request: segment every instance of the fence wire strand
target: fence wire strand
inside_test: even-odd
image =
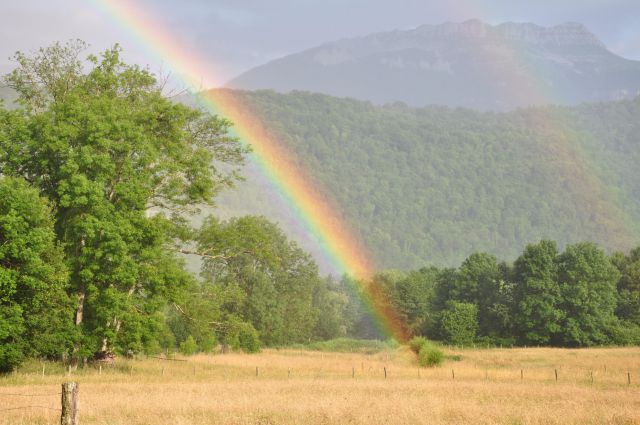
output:
[[[27,394],[7,393],[0,393],[0,396],[14,396],[33,397],[42,397],[53,396],[57,396],[61,395],[61,393],[43,394]]]
[[[56,411],[61,412],[61,409],[53,408],[45,406],[20,406],[22,407],[17,407],[0,409],[0,412],[16,410],[27,409],[35,408],[40,409],[44,409]]]

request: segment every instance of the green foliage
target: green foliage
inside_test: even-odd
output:
[[[222,343],[236,351],[241,350],[248,353],[255,353],[260,351],[261,344],[258,332],[256,330],[250,323],[244,322],[237,318],[236,317],[231,316],[226,324],[226,328]]]
[[[440,348],[431,343],[427,343],[422,345],[418,354],[418,359],[420,366],[425,367],[433,367],[441,365],[445,358],[444,353]]]
[[[316,264],[294,243],[289,241],[277,226],[260,217],[247,216],[223,222],[211,217],[206,219],[198,235],[198,251],[205,253],[202,275],[207,284],[222,288],[236,288],[242,298],[230,308],[223,306],[223,310],[232,311],[240,320],[251,324],[258,332],[263,343],[267,345],[281,345],[307,340],[318,323],[319,311],[318,304],[314,304],[314,297],[322,287],[323,283],[319,276]],[[342,308],[340,299],[330,300],[317,296],[315,301],[327,303],[336,302],[333,308],[339,312]],[[325,337],[330,332],[325,328]],[[336,320],[329,318],[325,316],[325,320]]]
[[[138,352],[162,336],[162,318],[158,316],[168,300],[176,299],[193,282],[171,248],[183,223],[173,213],[191,212],[196,204],[211,203],[213,196],[233,182],[244,151],[237,139],[227,136],[230,122],[172,102],[164,96],[154,76],[144,69],[122,63],[118,46],[104,52],[100,58],[91,55],[85,63],[79,59],[85,46],[81,41],[42,49],[31,57],[21,53],[15,54],[18,67],[5,80],[17,93],[22,108],[0,114],[0,174],[24,178],[49,200],[53,208],[56,239],[64,249],[64,257],[69,273],[69,292],[76,301],[75,323],[82,337],[75,354],[89,356],[98,351]]]
[[[475,339],[478,329],[478,309],[475,304],[450,301],[447,306],[447,309],[441,313],[441,319],[442,336],[446,342],[456,345],[471,345]]]
[[[616,323],[606,330],[610,339],[609,343],[620,346],[626,346],[630,345],[635,346],[640,346],[640,325],[626,321],[621,321]]]
[[[349,301],[348,297],[340,286],[330,278],[325,278],[320,283],[315,290],[313,298],[313,305],[317,310],[317,321],[312,333],[315,338],[322,340],[326,340],[346,336],[349,326],[347,322],[346,311]]]
[[[612,262],[616,267],[620,273],[621,277],[617,284],[618,297],[616,311],[616,315],[622,319],[627,321],[640,327],[640,247],[637,247],[627,256],[621,253],[616,253],[612,258]]]
[[[560,332],[563,314],[560,305],[562,299],[560,287],[558,283],[558,251],[555,241],[541,241],[540,243],[528,245],[521,256],[516,260],[514,265],[515,283],[515,311],[516,333],[521,344],[548,344],[554,335]]]
[[[217,344],[217,340],[215,336],[216,335],[210,334],[205,336],[200,340],[199,344],[201,351],[205,353],[212,353]]]
[[[195,354],[197,352],[198,346],[193,336],[189,335],[184,341],[180,343],[179,347],[182,354],[190,356],[191,355]]]
[[[240,349],[245,352],[250,353],[256,353],[260,351],[261,344],[259,336],[257,331],[254,327],[249,324],[244,324],[240,329],[238,335],[238,342]]]
[[[412,351],[417,355],[420,351],[423,345],[424,345],[430,342],[424,337],[422,336],[417,336],[412,338],[409,342],[409,346]]]
[[[56,243],[51,210],[46,201],[40,197],[37,191],[20,178],[0,177],[0,372],[7,372],[20,364],[25,357],[35,355],[55,357],[69,352],[75,338],[71,324],[72,306],[65,291],[68,277],[60,248]]]
[[[444,361],[445,357],[444,352],[432,342],[425,338],[420,336],[412,338],[409,342],[409,346],[413,352],[417,354],[420,366],[425,367],[430,367],[439,366]]]
[[[303,92],[280,94],[269,91],[225,91],[259,119],[278,140],[295,153],[296,159],[340,209],[351,229],[373,253],[376,264],[383,268],[415,269],[424,265],[456,266],[472,252],[483,250],[504,259],[515,259],[529,242],[543,238],[556,240],[561,247],[584,240],[595,241],[607,250],[628,249],[640,239],[640,185],[638,137],[640,133],[640,98],[629,101],[593,104],[574,107],[542,107],[497,114],[435,106],[414,108],[398,105],[375,106],[369,103]],[[259,175],[248,170],[248,183],[241,185],[242,190],[223,195],[219,204],[224,213],[253,211],[285,224],[292,220],[277,210]],[[305,235],[292,225],[287,227],[304,241]]]
[[[473,254],[456,269],[432,270],[435,286],[419,314],[430,319],[418,334],[456,345],[469,345],[473,343],[490,346],[532,345],[536,344],[573,347],[612,344],[637,344],[639,326],[634,320],[634,310],[628,306],[633,303],[633,272],[640,250],[632,250],[628,256],[618,252],[609,258],[594,243],[581,243],[567,246],[563,253],[559,253],[555,242],[544,240],[536,244],[529,244],[513,266],[504,263],[498,264],[494,257],[481,253]],[[401,306],[406,301],[397,292],[393,302]]]
[[[412,334],[422,333],[429,322],[428,306],[434,295],[434,290],[437,278],[439,274],[439,270],[434,267],[430,267],[399,275],[387,290],[391,295],[392,301],[398,314],[407,325],[407,327]]]
[[[558,259],[558,270],[559,282],[562,298],[561,308],[564,312],[561,328],[563,332],[558,337],[560,344],[568,346],[586,346],[598,344],[606,344],[609,339],[605,330],[615,324],[617,320],[614,314],[616,305],[616,284],[620,276],[619,272],[611,263],[605,253],[592,243],[582,243],[568,246],[565,251]]]

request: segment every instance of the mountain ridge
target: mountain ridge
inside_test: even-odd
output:
[[[228,82],[226,87],[241,89],[271,89],[285,93],[295,90],[316,92],[338,97],[350,97],[382,104],[400,101],[417,107],[435,104],[484,110],[511,110],[516,108],[554,103],[572,105],[587,101],[607,101],[632,98],[640,92],[640,62],[622,58],[609,51],[601,41],[582,24],[570,22],[548,27],[527,23],[506,22],[495,26],[476,20],[436,25],[422,25],[410,30],[395,30],[329,42],[272,61],[249,70]]]

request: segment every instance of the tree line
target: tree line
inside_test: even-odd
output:
[[[544,240],[538,243],[528,245],[514,263],[499,262],[495,256],[480,252],[472,254],[457,268],[428,267],[409,272],[385,272],[375,276],[375,281],[382,287],[413,335],[420,335],[449,344],[460,345],[483,344],[510,346],[537,345],[571,347],[586,347],[598,345],[611,345],[640,344],[640,246],[627,254],[617,252],[609,256],[595,244],[586,242],[569,245],[561,253],[554,241]]]

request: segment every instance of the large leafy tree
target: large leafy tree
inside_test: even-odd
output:
[[[62,252],[55,239],[51,210],[46,201],[39,196],[37,191],[20,179],[0,177],[0,372],[4,372],[19,364],[25,356],[32,355],[54,356],[66,353],[75,339],[71,322],[73,307],[65,292],[67,281],[67,271],[64,264]]]
[[[319,312],[314,304],[314,294],[322,285],[316,263],[294,243],[289,241],[277,226],[260,217],[247,216],[223,222],[211,216],[205,221],[198,235],[198,253],[204,257],[203,276],[207,285],[216,285],[228,288],[238,287],[242,291],[241,303],[233,308],[240,319],[252,324],[258,332],[263,342],[268,345],[278,345],[308,340],[317,324]]]
[[[617,285],[618,295],[618,303],[616,311],[617,316],[623,320],[628,321],[637,326],[640,326],[640,246],[631,251],[628,257],[621,253],[614,254],[612,261],[618,269],[621,275]]]
[[[562,333],[558,336],[559,340],[554,342],[567,346],[586,346],[610,342],[610,333],[617,323],[614,314],[616,306],[616,287],[620,274],[603,251],[592,243],[580,243],[573,245],[567,246],[564,253],[558,257],[558,279],[561,290],[562,298],[561,308],[564,315],[561,325]]]
[[[236,176],[236,165],[241,163],[244,150],[236,139],[227,136],[230,122],[172,102],[165,97],[156,78],[146,70],[122,62],[118,45],[104,52],[101,57],[89,56],[87,63],[79,60],[85,45],[80,41],[42,49],[32,57],[19,53],[15,57],[19,67],[5,79],[18,92],[21,109],[8,113],[0,131],[0,174],[23,177],[50,200],[54,209],[56,236],[63,246],[70,275],[70,292],[76,300],[75,323],[85,337],[86,354],[115,347],[121,350],[138,350],[157,326],[157,313],[167,299],[189,284],[190,278],[169,248],[174,234],[171,213],[190,211],[197,203],[209,203],[220,189],[231,184]]]
[[[514,294],[514,311],[516,332],[519,342],[523,344],[548,344],[554,335],[561,330],[561,320],[564,314],[560,308],[561,300],[561,289],[558,283],[558,271],[557,258],[559,253],[555,242],[546,240],[535,244],[528,245],[514,264],[514,279],[516,283]]]
[[[478,327],[478,307],[474,304],[451,301],[447,304],[447,309],[441,313],[441,330],[443,339],[447,342],[457,345],[471,345],[475,340]]]
[[[505,280],[507,272],[506,266],[499,264],[494,256],[486,253],[478,252],[471,255],[464,261],[458,270],[448,269],[442,271],[438,277],[433,305],[435,310],[439,312],[446,310],[448,301],[474,304],[477,308],[477,315],[479,326],[478,333],[482,336],[499,337],[507,335],[510,330],[511,322],[512,285]]]
[[[429,322],[432,318],[429,309],[429,303],[433,297],[435,284],[440,272],[436,267],[429,267],[408,273],[405,278],[398,281],[393,288],[393,303],[399,313],[406,322],[407,326],[414,335],[422,333]]]

